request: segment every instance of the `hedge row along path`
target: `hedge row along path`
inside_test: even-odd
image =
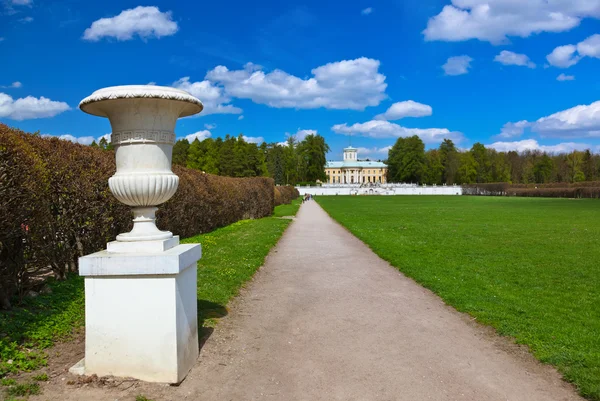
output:
[[[312,200],[302,206],[295,220],[270,254],[264,266],[230,307],[229,315],[222,319],[202,349],[198,363],[181,385],[175,388],[138,382],[132,389],[86,387],[74,388],[67,386],[45,389],[41,400],[127,400],[140,393],[152,400],[348,400],[508,400],[515,401],[582,400],[552,367],[541,365],[525,350],[500,337],[444,304],[438,297],[401,274],[377,256],[365,245],[336,223]]]

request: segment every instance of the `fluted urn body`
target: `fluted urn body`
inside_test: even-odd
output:
[[[203,107],[201,102],[187,92],[169,87],[149,86],[117,86],[100,89],[80,102],[79,108],[86,113],[109,118],[112,130],[111,140],[116,156],[116,174],[109,179],[109,187],[114,196],[123,203],[132,207],[134,215],[134,226],[131,232],[117,236],[117,241],[140,241],[161,240],[171,238],[173,233],[158,230],[155,223],[156,206],[168,201],[177,191],[179,179],[171,170],[172,160],[172,151],[175,140],[174,128],[178,118],[199,113]]]

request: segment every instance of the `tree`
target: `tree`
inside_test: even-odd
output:
[[[182,166],[186,166],[187,164],[188,152],[190,145],[189,141],[186,139],[181,139],[176,142],[173,147],[173,151],[172,160],[174,164]]]
[[[424,177],[424,170],[426,161],[423,141],[417,135],[406,138],[399,138],[389,151],[388,156],[388,176],[387,178],[389,182],[411,182],[415,183],[422,182]]]
[[[441,162],[443,166],[442,182],[448,184],[448,185],[456,183],[457,174],[459,166],[459,155],[457,150],[452,140],[448,139],[444,139],[439,148]]]
[[[535,177],[535,181],[538,183],[545,183],[550,182],[550,180],[554,170],[554,163],[552,159],[545,153],[537,160],[533,168],[533,172]]]
[[[326,143],[324,138],[320,135],[310,134],[303,141],[299,143],[297,151],[301,162],[301,176],[305,181],[314,182],[318,180],[324,181],[328,178],[325,173],[326,159],[326,155],[330,148]]]
[[[460,154],[460,159],[458,173],[458,183],[463,184],[471,184],[475,183],[477,179],[478,169],[478,164],[472,152],[466,152]]]
[[[489,182],[490,163],[487,150],[483,144],[476,142],[472,147],[470,151],[476,163],[476,178],[474,182],[481,183]]]
[[[432,149],[425,153],[426,165],[424,171],[424,182],[428,184],[441,184],[444,171],[444,165],[443,167],[440,151],[436,149]]]
[[[566,156],[566,160],[568,169],[568,173],[569,181],[574,183],[575,182],[585,181],[585,176],[582,170],[581,170],[583,162],[583,157],[582,152],[574,151]]]

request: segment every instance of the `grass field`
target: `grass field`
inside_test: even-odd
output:
[[[408,276],[437,293],[449,304],[476,317],[478,321],[495,327],[500,334],[514,337],[518,343],[527,344],[539,360],[556,366],[567,380],[575,384],[582,395],[591,400],[600,400],[600,201],[556,199],[488,197],[431,197],[427,196],[365,197],[323,196],[316,199],[327,212],[373,249],[379,255]]]
[[[227,302],[238,293],[239,289],[255,272],[262,264],[270,249],[276,244],[291,220],[277,217],[286,215],[295,215],[299,202],[294,205],[282,205],[275,208],[274,216],[255,220],[244,220],[202,235],[182,240],[182,243],[201,243],[203,248],[203,257],[198,263],[198,308],[200,331],[201,336],[208,335],[217,318],[225,315]],[[84,302],[83,277],[73,276],[62,282],[53,281],[49,283],[53,293],[31,298],[27,298],[23,304],[8,312],[0,312],[0,378],[10,374],[39,369],[47,363],[46,355],[43,350],[59,340],[67,340],[84,326]],[[10,385],[9,390],[17,385],[4,378]]]

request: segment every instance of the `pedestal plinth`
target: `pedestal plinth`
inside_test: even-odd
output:
[[[85,357],[80,366],[71,370],[77,373],[129,377],[152,382],[180,383],[196,362],[199,352],[197,310],[197,262],[201,257],[201,246],[197,244],[178,245],[179,241],[177,237],[168,240],[126,243],[116,241],[107,245],[109,249],[79,258],[79,274],[85,277],[85,296],[86,332]]]

